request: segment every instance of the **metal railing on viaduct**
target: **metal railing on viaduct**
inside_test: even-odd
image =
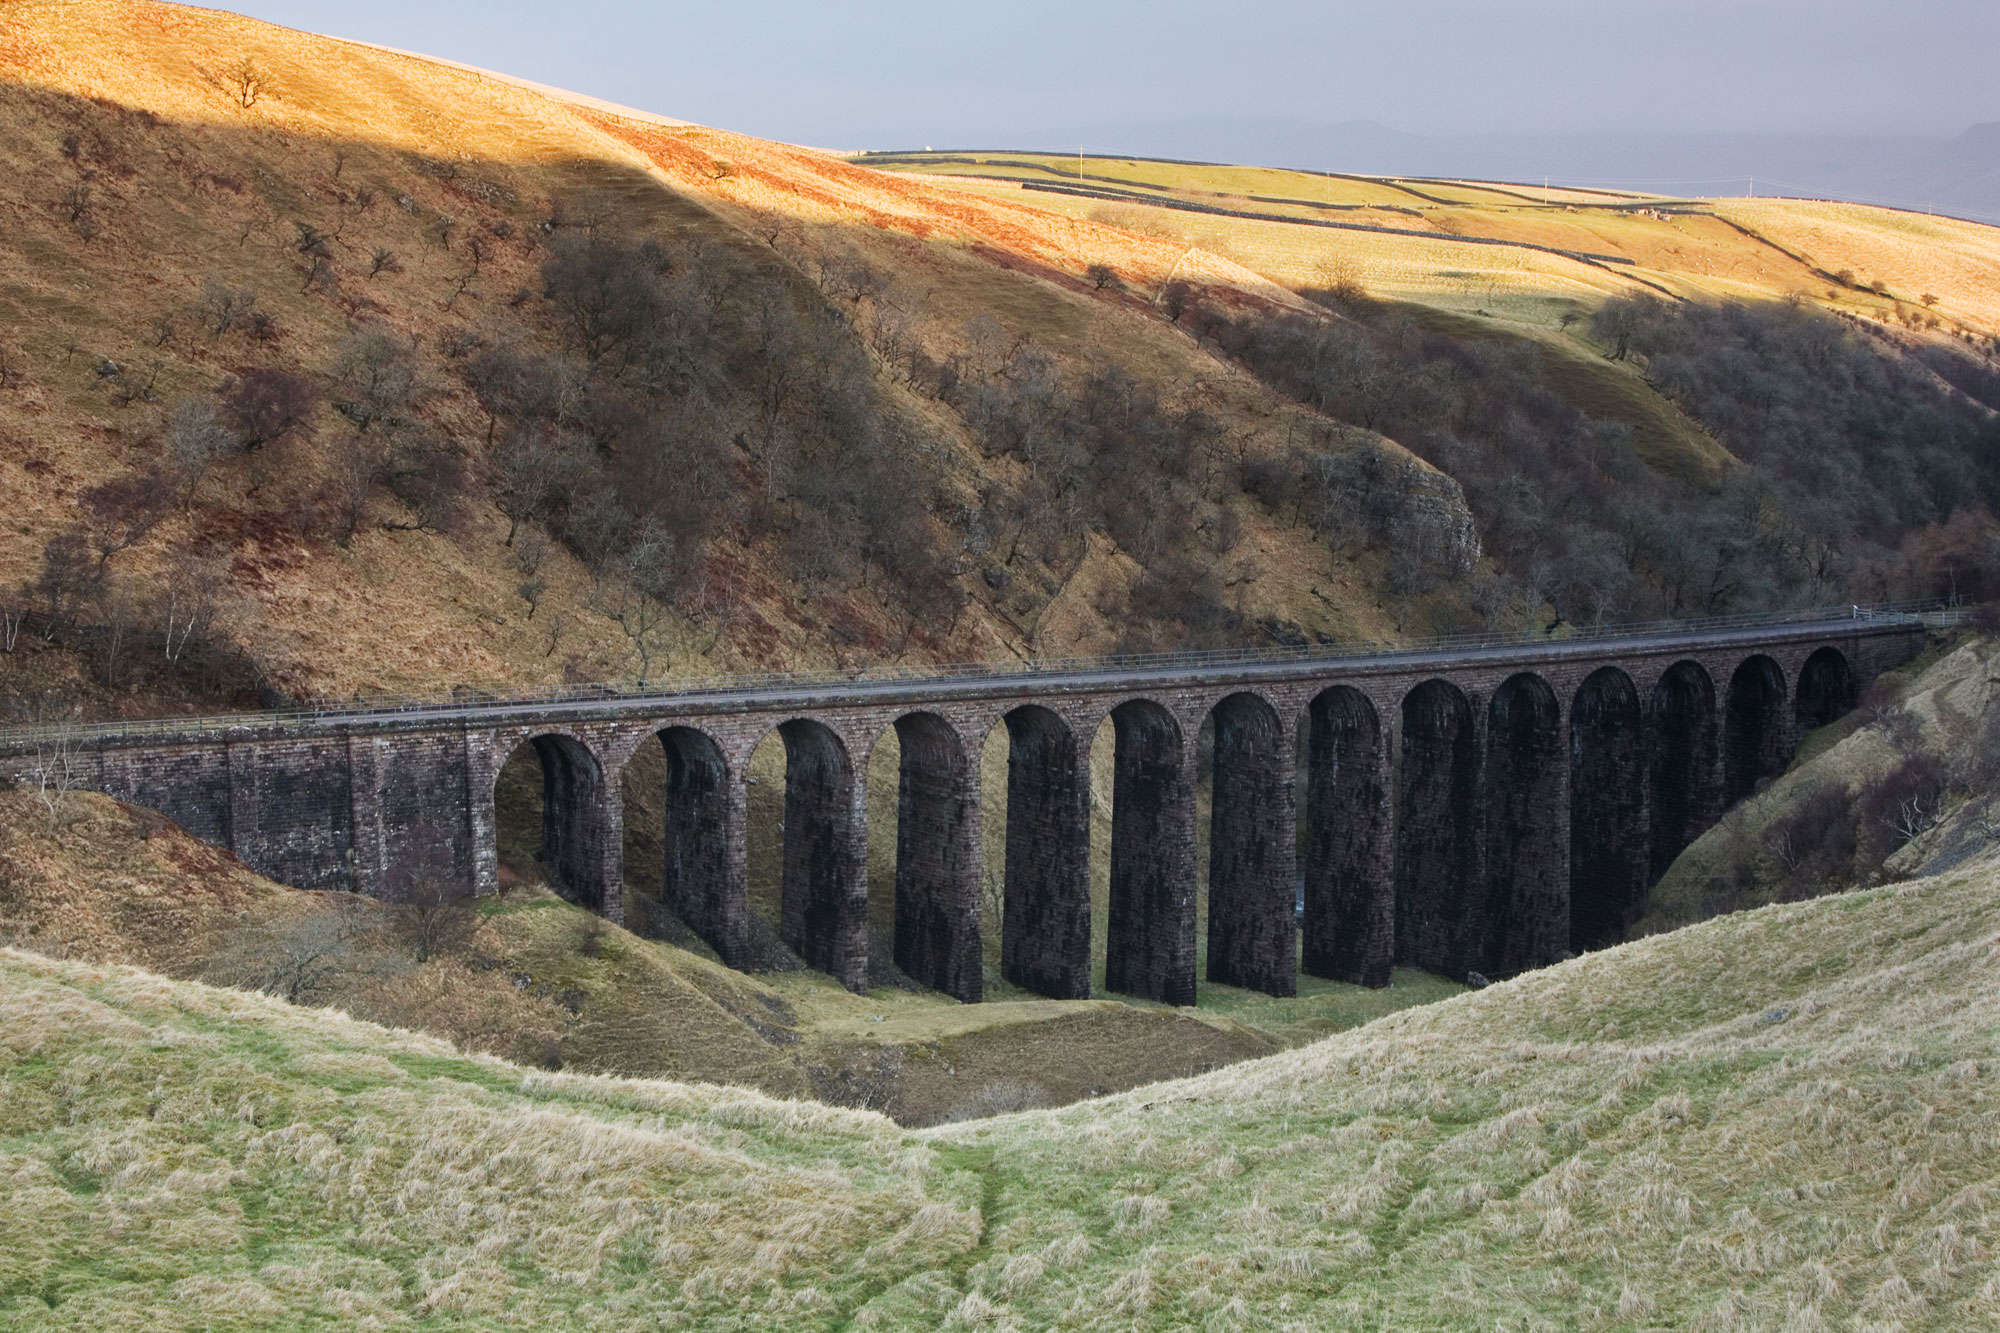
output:
[[[728,678],[647,689],[596,687],[511,698],[394,699],[312,711],[0,730],[0,778],[94,789],[154,808],[281,882],[391,896],[427,880],[497,887],[495,784],[511,754],[531,745],[543,769],[543,858],[570,897],[623,921],[626,766],[642,745],[663,747],[665,767],[663,903],[734,965],[750,958],[745,786],[752,749],[775,728],[786,754],[779,937],[806,962],[860,991],[870,975],[865,773],[873,746],[892,729],[899,742],[892,957],[911,978],[970,1002],[982,992],[981,748],[998,726],[1008,739],[1000,965],[1006,979],[1045,996],[1087,996],[1092,977],[1089,747],[1107,716],[1114,739],[1105,977],[1109,989],[1178,1004],[1194,1001],[1197,963],[1197,737],[1211,720],[1206,976],[1212,981],[1290,995],[1298,973],[1385,986],[1393,965],[1504,976],[1618,939],[1643,910],[1650,883],[1693,838],[1790,759],[1799,734],[1842,715],[1877,674],[1910,660],[1949,611],[1893,607],[1626,627],[1552,639],[1465,638],[1374,649],[1208,654],[994,667]]]

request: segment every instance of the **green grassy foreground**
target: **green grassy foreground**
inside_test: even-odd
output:
[[[911,1133],[878,1116],[700,1086],[540,1073],[330,1014],[139,972],[0,951],[0,1324],[13,1328],[515,1327],[1614,1328],[1973,1328],[2000,1318],[1993,1211],[2000,1205],[2000,899],[1990,858],[1935,879],[1745,913],[1585,958],[1491,989],[1396,1014],[1297,1051],[1085,1105]]]

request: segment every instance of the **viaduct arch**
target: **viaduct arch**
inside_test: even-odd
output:
[[[628,762],[643,744],[665,751],[662,903],[735,966],[749,963],[744,784],[752,748],[775,729],[787,753],[780,937],[801,959],[858,991],[869,983],[866,758],[882,735],[897,737],[893,961],[914,980],[969,1002],[983,998],[987,939],[997,934],[999,977],[1037,995],[1087,997],[1093,986],[1089,739],[1107,717],[1113,729],[1109,902],[1102,952],[1106,988],[1175,1004],[1193,1002],[1203,952],[1208,981],[1289,995],[1299,974],[1383,986],[1395,965],[1501,977],[1618,940],[1642,911],[1650,882],[1728,806],[1788,763],[1799,735],[1850,710],[1868,681],[1920,651],[1927,629],[1920,616],[1888,615],[1348,656],[1093,665],[1016,673],[723,685],[692,693],[560,698],[0,732],[0,777],[31,780],[57,760],[85,786],[155,808],[264,873],[301,886],[389,894],[418,867],[486,892],[497,885],[495,780],[510,754],[531,746],[543,773],[542,858],[566,895],[614,920],[623,920],[622,800]],[[982,865],[979,742],[996,731],[1007,738],[1005,848],[999,867]],[[1198,940],[1196,743],[1205,720],[1213,722],[1206,936]],[[981,875],[998,871],[999,921],[983,918]]]

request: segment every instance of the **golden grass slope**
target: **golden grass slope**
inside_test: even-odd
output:
[[[908,154],[862,158],[885,169],[952,176],[968,190],[1027,200],[1065,216],[1099,216],[1140,230],[1182,237],[1295,287],[1358,280],[1375,295],[1549,323],[1576,303],[1643,290],[1700,298],[1775,299],[1798,297],[1864,317],[1902,321],[1937,316],[1945,333],[2000,334],[2000,228],[1870,206],[1787,199],[1729,200],[1666,199],[1601,192],[1549,192],[1526,186],[1354,177],[1233,166],[1088,159],[1079,183],[1077,159],[1045,154]],[[1182,212],[1144,204],[1148,197],[1435,234],[1387,235]],[[1022,190],[1018,182],[1035,180],[1117,191],[1118,204]],[[1622,261],[1592,263],[1515,247],[1545,247]],[[1502,248],[1454,243],[1449,235],[1507,241]],[[1352,212],[1314,209],[1312,203],[1332,203]]]
[[[308,1327],[373,1318],[383,1327],[1208,1328],[1975,1328],[2000,1319],[2000,1100],[2000,897],[1990,856],[1933,879],[1737,915],[1607,951],[1249,1065],[1081,1106],[910,1134],[878,1118],[721,1090],[532,1073],[406,1034],[131,971],[0,952],[0,1168],[11,1190],[0,1224],[0,1317],[19,1329]]]

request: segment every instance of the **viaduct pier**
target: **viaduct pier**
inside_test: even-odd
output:
[[[1649,886],[1688,843],[1790,760],[1799,735],[1850,710],[1872,678],[1916,656],[1936,615],[1850,608],[1843,611],[1604,630],[1565,639],[1448,641],[1377,651],[1189,655],[1017,668],[739,678],[647,690],[596,688],[517,698],[476,697],[285,713],[0,731],[0,778],[92,789],[156,809],[269,877],[298,886],[393,896],[420,873],[487,893],[497,887],[495,782],[512,753],[531,745],[543,768],[543,858],[567,895],[613,920],[623,920],[623,793],[628,763],[643,745],[665,750],[663,902],[733,965],[749,958],[745,783],[752,749],[775,729],[786,753],[779,935],[805,962],[859,991],[869,978],[866,771],[871,749],[892,729],[899,743],[893,956],[909,977],[968,1002],[982,997],[981,749],[1003,727],[1008,751],[1001,956],[1006,979],[1045,996],[1086,997],[1100,949],[1109,990],[1189,1004],[1197,991],[1197,737],[1210,721],[1207,979],[1287,995],[1298,974],[1386,986],[1393,965],[1503,977],[1618,938],[1643,910]],[[1106,717],[1114,735],[1108,931],[1091,939],[1089,747]]]

